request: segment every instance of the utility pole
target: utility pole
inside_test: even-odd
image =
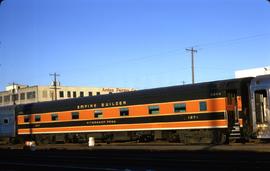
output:
[[[57,77],[60,76],[60,75],[55,72],[56,73],[52,74],[49,75],[54,77],[53,86],[52,90],[53,89],[54,89],[55,99],[56,101],[57,99],[57,89],[60,89],[58,88],[57,87]]]
[[[10,86],[12,85],[11,94],[11,101],[13,105],[16,105],[16,100],[18,100],[18,94],[15,94],[18,92],[16,90],[17,89],[18,91],[19,87],[18,84],[14,82],[11,83],[9,83],[9,87]],[[15,89],[15,88],[16,84],[17,86],[18,87]]]
[[[16,105],[15,90],[15,83],[13,81],[12,86],[12,97],[13,105]]]
[[[196,51],[193,47],[190,49],[186,49],[186,51],[190,51],[191,52],[192,64],[191,68],[192,66],[192,84],[196,83],[195,82],[194,73],[194,53],[197,53],[197,49]]]

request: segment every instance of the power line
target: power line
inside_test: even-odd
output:
[[[261,33],[263,34],[258,34],[247,36],[239,37],[232,39],[227,40],[215,41],[207,43],[198,44],[193,46],[184,46],[187,47],[203,47],[212,46],[216,46],[224,44],[236,42],[245,40],[252,39],[256,38],[263,37],[270,35],[270,33]],[[124,60],[123,62],[134,62],[147,59],[150,58],[158,57],[171,53],[177,52],[181,50],[183,48],[177,48],[169,50],[154,54],[150,55],[148,55],[136,58],[132,58]]]
[[[265,33],[261,34],[257,34],[248,36],[240,37],[232,39],[218,41],[214,41],[212,42],[199,44],[194,46],[195,47],[202,47],[206,48],[204,47],[215,46],[223,45],[226,44],[224,45],[232,44],[232,43],[241,41],[246,40],[257,38],[264,37],[269,35],[269,33]]]
[[[270,35],[270,33],[263,33],[259,34],[256,34],[248,36],[240,37],[232,39],[227,40],[215,41],[207,43],[197,44],[190,46],[185,46],[178,48],[166,50],[162,52],[158,52],[154,54],[151,55],[151,54],[139,57],[124,59],[120,61],[117,61],[116,64],[119,65],[125,63],[123,64],[129,63],[140,62],[146,60],[159,58],[161,57],[168,56],[168,54],[172,54],[178,52],[187,47],[193,47],[197,49],[198,50],[200,50],[206,47],[213,46],[218,46],[231,43],[257,38],[268,36]],[[104,63],[100,64],[91,65],[94,67],[104,67],[108,68],[111,67],[115,67],[116,65],[112,65],[112,63],[108,64]],[[72,71],[73,73],[73,70],[69,69],[65,69],[65,71],[71,72]],[[83,67],[83,69],[89,69],[89,67]],[[82,69],[82,67],[79,68]]]

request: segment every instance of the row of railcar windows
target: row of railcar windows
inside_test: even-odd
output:
[[[175,104],[174,105],[174,112],[177,113],[181,113],[186,112],[186,103],[177,103]],[[150,105],[152,106],[148,106],[148,113],[151,114],[158,114],[160,113],[160,109],[159,105]],[[121,108],[119,109],[120,113],[120,116],[129,116],[129,109],[127,108]],[[202,102],[199,102],[200,111],[206,111],[207,109],[207,103],[204,101],[200,101]],[[102,110],[95,110],[94,113],[94,118],[103,118],[103,114]],[[74,120],[79,119],[79,112],[71,112],[72,120]],[[52,121],[56,121],[60,118],[58,118],[58,114],[54,113],[52,114],[51,115],[51,119]],[[35,122],[40,122],[41,120],[41,116],[39,115],[35,115]],[[29,116],[25,116],[24,118],[24,122],[28,122],[30,121]]]

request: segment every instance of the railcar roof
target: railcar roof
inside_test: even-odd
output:
[[[118,93],[102,95],[87,97],[83,97],[68,99],[54,101],[33,103],[30,104],[20,105],[17,106],[17,110],[23,114],[29,114],[50,112],[70,110],[77,110],[76,107],[77,105],[86,104],[121,101],[127,100],[129,105],[147,103],[153,102],[152,103],[171,101],[176,100],[182,100],[180,99],[176,99],[180,96],[184,96],[187,100],[191,98],[205,98],[209,93],[208,89],[224,89],[230,87],[235,87],[239,88],[240,84],[251,81],[252,77],[248,77],[250,78],[246,78],[223,80],[191,84],[173,86],[157,88],[138,90],[127,92]]]

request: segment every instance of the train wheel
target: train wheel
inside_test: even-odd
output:
[[[214,134],[214,139],[213,144],[219,145],[220,144],[225,144],[227,139],[226,133],[225,135],[224,133],[219,131],[215,131]]]

